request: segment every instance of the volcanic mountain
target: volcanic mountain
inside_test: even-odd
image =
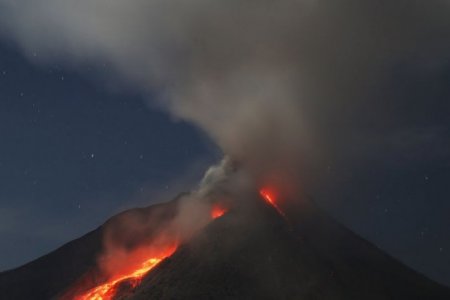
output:
[[[113,299],[337,299],[380,299],[413,300],[450,299],[450,290],[430,280],[407,267],[335,221],[310,201],[286,201],[280,211],[269,196],[250,193],[242,196],[233,207],[200,230],[189,240],[178,246],[175,252],[164,259],[142,278],[136,286],[123,281],[115,291]],[[102,237],[108,226],[115,226],[122,215],[111,218],[101,227],[47,255],[17,269],[0,273],[0,299],[69,299],[74,295],[67,292],[77,282],[91,286],[95,277],[95,262],[102,248]],[[170,202],[142,209],[136,209],[124,213],[136,217],[153,219],[155,228],[163,226],[176,214],[178,198]],[[142,239],[144,236],[134,236],[130,241]],[[145,237],[151,239],[151,228]]]

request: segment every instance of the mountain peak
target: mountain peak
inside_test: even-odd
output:
[[[321,300],[382,299],[411,300],[428,299],[445,300],[450,299],[450,290],[430,280],[405,266],[334,220],[309,200],[295,201],[279,201],[266,195],[252,192],[238,196],[225,214],[219,215],[206,226],[197,230],[192,237],[181,243],[173,254],[164,259],[143,278],[137,286],[125,280],[118,285],[113,298],[134,300],[147,299],[309,299]],[[149,238],[176,215],[179,199],[142,209],[131,210],[112,218],[100,228],[89,234],[62,247],[46,256],[15,270],[0,273],[0,299],[70,299],[79,292],[70,292],[77,281],[100,280],[93,272],[107,228],[119,226],[122,217],[138,215],[140,219],[150,221],[151,226],[141,238],[131,233],[119,237],[132,246],[136,243],[136,239]]]
[[[285,219],[270,205],[254,195],[252,201],[246,201],[246,205],[231,211],[214,221],[190,241],[181,247],[144,278],[141,285],[132,293],[117,298],[120,299],[276,299],[449,299],[450,291],[438,285],[406,267],[371,244],[337,223],[308,200],[291,206]]]

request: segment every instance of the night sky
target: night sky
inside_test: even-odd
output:
[[[13,268],[49,252],[59,246],[97,227],[114,214],[129,207],[142,206],[166,200],[194,185],[206,167],[220,158],[220,152],[206,136],[189,124],[172,119],[166,112],[149,106],[143,96],[126,89],[115,89],[97,78],[92,70],[79,67],[76,72],[67,67],[56,64],[36,65],[29,62],[15,46],[3,42],[0,46],[0,235],[1,245],[0,270]],[[334,165],[330,169],[330,185],[313,196],[336,218],[367,239],[413,268],[442,283],[450,285],[450,176],[449,151],[444,144],[440,159],[425,159],[427,151],[434,153],[436,149],[423,149],[421,155],[411,154],[411,164],[395,165],[395,158],[387,157],[385,165],[369,161],[354,174],[346,174],[345,166]],[[425,102],[429,98],[442,105],[413,107],[415,102],[411,102],[411,110],[424,115],[423,122],[435,123],[450,137],[450,119],[448,115],[448,101],[450,94],[450,68],[443,68],[441,72],[430,77],[410,73],[408,69],[399,68],[390,89],[382,92]],[[108,72],[108,65],[104,65],[104,72]]]
[[[30,64],[18,51],[7,45],[0,44],[0,135],[1,139],[0,156],[0,236],[1,244],[0,269],[12,268],[38,257],[75,238],[97,227],[114,214],[130,207],[147,205],[169,199],[194,184],[202,174],[205,168],[219,157],[216,148],[192,126],[172,120],[167,114],[149,108],[145,101],[137,95],[115,92],[90,77],[90,70],[84,70],[83,76],[64,69],[56,65],[41,67]]]

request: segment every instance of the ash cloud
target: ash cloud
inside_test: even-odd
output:
[[[393,162],[406,151],[413,156],[420,156],[423,148],[438,145],[439,149],[424,159],[448,158],[445,150],[449,146],[445,139],[446,130],[422,110],[430,106],[439,107],[444,112],[449,112],[447,101],[436,99],[414,103],[408,96],[400,97],[388,91],[391,78],[399,66],[407,65],[416,73],[427,73],[431,78],[440,72],[448,56],[450,36],[449,2],[436,0],[425,1],[289,0],[272,1],[166,0],[93,0],[89,1],[69,0],[0,0],[1,31],[4,37],[15,41],[31,59],[41,63],[56,61],[76,65],[108,63],[114,67],[118,79],[144,92],[158,90],[161,94],[158,104],[175,116],[199,126],[220,146],[224,153],[245,166],[259,180],[268,180],[264,176],[288,179],[316,180],[329,164],[357,165],[364,161],[390,158]]]

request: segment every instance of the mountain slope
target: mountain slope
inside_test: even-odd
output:
[[[405,266],[333,220],[311,202],[286,201],[283,210],[286,214],[286,219],[256,194],[242,195],[229,212],[212,222],[149,273],[135,290],[125,283],[118,291],[115,299],[298,299],[343,299],[348,300],[357,299],[434,300],[450,300],[450,291]],[[151,240],[153,235],[177,214],[177,199],[170,202],[141,209],[130,210],[112,218],[96,230],[35,261],[14,270],[0,273],[0,299],[69,299],[80,291],[75,289],[81,285],[84,289],[95,286],[103,281],[95,266],[97,257],[101,252],[104,234],[107,229],[121,228],[121,219],[130,217],[152,225],[147,231],[138,233],[119,230],[122,234],[117,238],[131,246],[144,240]]]
[[[97,254],[101,252],[102,233],[102,229],[98,228],[82,237],[70,242],[56,250],[38,259],[18,268],[0,273],[0,299],[20,300],[24,299],[50,299],[59,292],[66,288],[95,266]]]
[[[165,225],[176,214],[178,197],[172,201],[144,208],[130,209],[111,218],[100,227],[89,233],[64,245],[53,252],[15,269],[0,272],[0,299],[15,300],[40,300],[58,298],[64,293],[64,299],[78,292],[76,287],[93,287],[104,279],[96,267],[98,257],[102,252],[105,232],[112,230],[122,225],[121,219],[130,217],[145,222],[149,219],[156,225],[144,234],[137,234],[133,232],[124,236],[118,236],[122,241],[131,245],[145,239],[151,239],[154,231]]]
[[[286,221],[270,206],[254,196],[255,201],[250,201],[251,207],[241,207],[216,220],[194,239],[161,264],[148,275],[134,293],[124,294],[116,299],[314,299],[409,299],[450,299],[450,291],[406,267],[334,221],[310,203],[297,204],[288,208],[288,218],[296,222]]]

